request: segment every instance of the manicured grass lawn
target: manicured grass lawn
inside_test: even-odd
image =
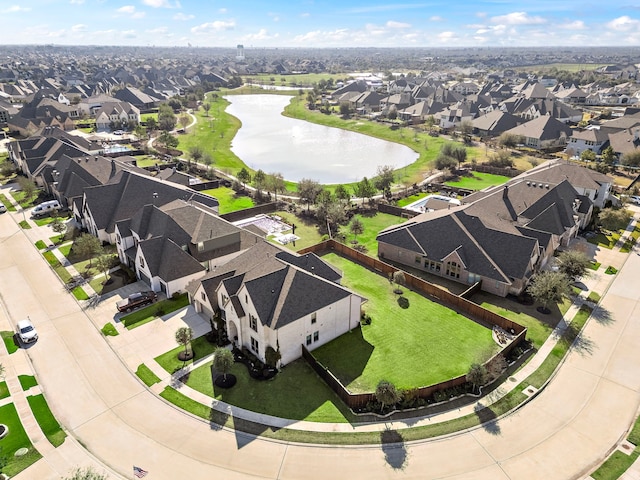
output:
[[[186,383],[190,387],[224,402],[256,412],[290,419],[320,422],[342,423],[356,420],[355,417],[337,396],[315,373],[302,358],[289,364],[271,380],[259,381],[251,378],[245,365],[238,363],[234,364],[230,373],[236,375],[237,383],[233,388],[223,389],[213,386],[211,375],[211,362],[192,371]],[[303,396],[298,392],[304,392]]]
[[[64,441],[66,434],[61,428],[59,424],[51,412],[43,395],[39,394],[34,396],[28,396],[27,400],[40,427],[47,438],[54,447],[60,446]]]
[[[429,194],[424,192],[418,194],[409,196],[401,199],[397,201],[397,206],[402,207],[404,207],[413,203],[427,196]]]
[[[357,236],[358,243],[364,245],[367,249],[366,253],[370,256],[377,256],[378,244],[376,237],[380,231],[392,225],[396,225],[404,222],[407,220],[397,216],[379,212],[369,215],[355,215],[354,218],[359,218],[364,227],[364,232]],[[354,238],[353,234],[349,230],[349,226],[341,226],[341,232],[346,235],[348,245],[353,246],[351,242]]]
[[[331,79],[336,80],[341,79],[345,79],[345,75],[325,73],[314,73],[287,75],[278,75],[266,73],[261,74],[243,76],[244,80],[249,82],[263,85],[302,86],[309,87],[321,80],[327,80]],[[272,82],[271,78],[275,79]]]
[[[613,275],[617,273],[619,271],[614,267],[609,265],[605,271],[605,273],[608,275]]]
[[[34,376],[28,375],[19,375],[18,378],[20,384],[23,390],[24,391],[25,391],[38,384]]]
[[[471,177],[461,177],[456,181],[445,182],[446,185],[473,190],[481,190],[489,186],[500,185],[506,182],[510,179],[509,177],[473,171]]]
[[[588,296],[587,300],[594,302],[594,303],[598,303],[600,301],[601,295],[596,292],[593,292],[592,290]]]
[[[601,265],[601,263],[596,261],[591,261],[589,268],[595,271],[597,271]]]
[[[19,226],[23,229],[30,229],[32,228],[30,224],[25,220],[23,220],[19,222]]]
[[[52,251],[47,251],[43,253],[43,257],[46,259],[49,264],[64,283],[66,283],[71,280],[72,276],[61,264],[55,256]]]
[[[157,317],[167,314],[189,305],[188,295],[186,293],[181,295],[176,299],[171,298],[159,301],[148,306],[135,311],[127,315],[123,316],[120,320],[126,328],[130,330],[152,321]]]
[[[14,476],[41,458],[41,456],[35,449],[31,443],[21,423],[15,407],[11,402],[10,404],[0,407],[0,417],[3,423],[9,427],[10,434],[0,440],[0,448],[2,448],[2,455],[7,457],[8,463],[3,469],[2,472],[10,476]],[[15,457],[14,453],[21,448],[25,448],[29,449],[29,453],[21,457]]]
[[[47,248],[47,246],[45,242],[41,240],[39,240],[35,242],[35,246],[40,250]]]
[[[327,253],[323,258],[344,272],[342,284],[367,298],[364,309],[372,318],[372,323],[345,334],[312,352],[320,362],[327,367],[353,392],[373,392],[379,381],[384,379],[403,389],[430,385],[465,374],[472,363],[486,361],[498,348],[492,339],[491,330],[447,308],[405,288],[401,288],[410,306],[405,309],[400,307],[388,279],[333,253]]]
[[[10,393],[7,386],[6,381],[1,381],[0,384],[0,399],[2,399],[6,398],[10,396]]]
[[[217,346],[209,342],[208,342],[204,335],[193,340],[190,347],[194,353],[194,358],[184,362],[179,360],[177,356],[179,352],[184,350],[184,346],[179,346],[153,359],[168,372],[172,373],[200,359],[212,354]]]
[[[158,164],[162,164],[163,162],[162,160],[146,155],[138,155],[133,157],[136,159],[137,167],[143,168],[151,166],[154,166]]]
[[[608,232],[607,234],[599,232],[594,235],[588,238],[587,241],[592,244],[597,245],[604,248],[612,249],[615,244],[620,237],[620,233],[614,233]]]
[[[0,334],[4,342],[6,348],[9,354],[11,354],[18,350],[18,345],[14,342],[14,338],[15,332],[11,331],[1,331]]]
[[[149,387],[157,383],[161,380],[157,375],[150,370],[145,364],[140,364],[136,371],[136,375]]]
[[[595,480],[614,480],[620,478],[637,459],[640,455],[640,449],[636,448],[630,455],[628,455],[618,450],[614,451],[612,455],[595,471],[590,476]]]
[[[252,198],[244,195],[237,195],[233,189],[226,187],[218,187],[220,188],[205,190],[200,192],[209,195],[217,199],[220,203],[219,208],[220,214],[223,214],[245,209],[255,206]]]
[[[17,210],[16,209],[6,196],[4,194],[0,194],[0,201],[7,209],[7,211],[15,212]]]
[[[36,225],[41,227],[44,226],[48,225],[53,222],[55,217],[50,216],[48,217],[38,218],[33,220]],[[70,217],[66,216],[59,216],[59,218],[63,221],[65,221]]]
[[[102,327],[101,332],[106,336],[115,336],[119,335],[119,334],[115,327],[112,323],[108,322]]]
[[[503,298],[491,295],[484,292],[478,292],[470,299],[475,303],[479,304],[486,309],[499,314],[521,325],[526,326],[528,330],[527,339],[532,343],[535,348],[540,348],[560,320],[562,315],[559,309],[553,309],[551,314],[546,315],[542,314],[536,310],[536,304],[532,305],[522,305],[508,298]]]
[[[301,217],[299,217],[292,213],[281,211],[275,212],[275,214],[281,217],[284,222],[290,225],[295,224],[296,226],[296,235],[301,238],[295,242],[295,247],[291,242],[284,246],[286,248],[295,251],[314,245],[322,241],[322,237],[318,231],[317,225],[314,223]],[[267,238],[272,240],[272,236]]]
[[[72,291],[72,293],[76,299],[80,301],[87,300],[89,297],[82,287],[78,286],[79,287],[75,287]]]

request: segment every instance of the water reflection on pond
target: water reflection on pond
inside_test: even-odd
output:
[[[373,177],[379,165],[391,165],[397,169],[413,163],[419,155],[408,147],[368,136],[336,128],[327,127],[283,116],[281,113],[290,100],[289,96],[260,94],[255,95],[237,95],[224,97],[231,103],[226,111],[241,120],[242,126],[233,140],[231,150],[251,168],[261,169],[267,173],[280,172],[287,180],[298,181],[303,178],[309,178],[325,184],[348,183],[361,180],[364,176]]]

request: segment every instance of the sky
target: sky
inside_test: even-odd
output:
[[[374,47],[543,46],[640,46],[640,3],[636,0],[533,0],[523,1],[489,0],[410,1],[344,0],[235,0],[231,1],[203,0],[0,0],[0,16],[4,33],[2,43],[9,44],[107,45],[229,47],[243,44],[246,48],[303,47],[325,48]]]

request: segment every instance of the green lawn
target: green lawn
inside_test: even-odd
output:
[[[349,77],[343,74],[317,73],[298,74],[286,75],[279,75],[264,73],[260,74],[243,76],[243,79],[247,82],[265,85],[290,86],[299,86],[310,87],[322,80],[329,80],[330,78],[334,80],[345,79]]]
[[[38,384],[34,376],[30,375],[19,375],[18,378],[20,384],[23,390],[24,391],[28,390],[32,387],[36,386]]]
[[[143,168],[163,163],[163,161],[157,158],[147,155],[137,155],[133,157],[136,159],[136,163],[139,168]]]
[[[35,246],[40,250],[47,248],[47,244],[43,241],[41,240],[39,240],[35,242]]]
[[[1,331],[0,334],[4,342],[6,348],[9,354],[11,354],[18,350],[18,347],[14,341],[15,332],[11,331]]]
[[[461,177],[456,181],[445,182],[446,185],[473,190],[481,190],[489,186],[500,185],[508,181],[510,177],[472,171],[472,177]]]
[[[28,396],[27,400],[40,427],[47,438],[54,447],[60,446],[64,441],[66,434],[61,428],[59,424],[51,412],[43,395],[39,394],[34,396]]]
[[[23,220],[19,222],[19,226],[23,229],[30,229],[32,228],[30,224],[25,220]]]
[[[289,364],[271,380],[261,381],[251,378],[245,365],[238,363],[234,364],[231,371],[237,378],[237,383],[232,389],[223,389],[213,386],[211,375],[211,363],[201,366],[191,372],[186,383],[190,387],[214,398],[236,406],[260,413],[296,420],[339,423],[354,421],[355,417],[331,389],[314,372],[302,358]],[[304,391],[304,396],[298,393]]]
[[[6,207],[8,211],[14,212],[17,210],[16,209],[6,196],[4,194],[0,194],[0,202]]]
[[[640,455],[640,426],[640,416],[635,421],[634,427],[627,438],[627,440],[636,446],[635,450],[628,455],[618,450],[614,451],[612,455],[594,472],[590,476],[595,480],[612,480],[617,479],[637,460]]]
[[[295,242],[295,247],[292,242],[284,246],[286,248],[295,251],[314,245],[322,241],[322,237],[319,232],[316,223],[288,212],[280,211],[274,213],[281,218],[284,222],[290,225],[295,224],[296,226],[296,235],[301,238]],[[267,238],[273,242],[273,235]]]
[[[179,352],[184,350],[184,346],[179,346],[153,359],[168,372],[172,373],[200,359],[212,354],[217,346],[207,341],[206,336],[202,336],[195,339],[191,342],[191,348],[194,353],[194,358],[184,362],[179,360],[177,356]]]
[[[1,381],[0,384],[0,399],[2,399],[6,398],[10,396],[10,393],[7,386],[6,381]]]
[[[228,213],[253,207],[255,205],[251,197],[242,195],[237,195],[233,189],[226,187],[218,187],[220,188],[205,190],[200,193],[209,195],[217,199],[220,203],[219,208],[220,214]]]
[[[41,458],[41,456],[35,449],[31,443],[21,423],[15,407],[12,403],[0,407],[0,417],[3,423],[9,427],[10,434],[0,440],[0,448],[2,448],[2,455],[6,456],[8,461],[7,465],[1,471],[10,476],[14,476]],[[14,453],[21,448],[26,448],[30,451],[24,456],[15,458]]]
[[[49,251],[42,252],[45,259],[64,283],[66,283],[71,280],[72,276],[65,267],[64,268],[56,257],[53,252]]]
[[[161,379],[154,373],[144,364],[140,364],[136,371],[136,375],[149,387],[161,381]]]
[[[612,249],[615,244],[620,237],[620,233],[613,233],[609,232],[605,233],[599,232],[593,236],[589,237],[587,241],[592,244],[596,245],[603,248]]]
[[[320,362],[327,367],[353,392],[372,392],[380,380],[387,380],[404,389],[430,385],[465,374],[472,363],[486,361],[498,348],[492,339],[491,330],[443,306],[403,287],[404,295],[410,305],[405,310],[399,306],[388,279],[333,253],[327,253],[323,258],[344,272],[342,284],[367,298],[364,309],[372,318],[372,323],[345,334],[313,352]]]
[[[110,322],[108,322],[102,327],[101,332],[106,336],[115,336],[119,335],[118,331],[117,331],[115,326]]]
[[[405,207],[427,196],[429,194],[424,192],[418,194],[409,196],[401,199],[397,201],[397,206],[401,207]]]
[[[479,304],[486,309],[499,314],[519,324],[528,327],[527,338],[532,343],[535,348],[540,348],[551,333],[562,317],[560,309],[553,309],[551,314],[546,315],[538,312],[535,305],[522,305],[513,300],[506,298],[497,297],[484,292],[478,292],[470,299],[475,303]]]
[[[162,300],[123,316],[120,320],[125,327],[129,330],[145,324],[160,316],[167,314],[189,305],[188,295],[186,293],[179,296],[175,299],[171,298]]]
[[[358,218],[362,223],[364,227],[364,233],[357,236],[358,243],[364,245],[367,249],[367,254],[371,256],[377,256],[378,244],[376,237],[380,231],[392,225],[396,225],[404,222],[407,220],[394,215],[377,212],[371,215],[355,215],[354,218]],[[346,235],[348,246],[354,246],[351,242],[355,237],[349,230],[349,225],[341,227],[340,231]]]

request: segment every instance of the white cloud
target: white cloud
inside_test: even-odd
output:
[[[74,4],[79,5],[84,4],[85,0],[70,0],[70,4]]]
[[[443,17],[436,15],[429,17],[430,22],[431,21],[437,22],[442,21],[443,21]]]
[[[151,7],[156,8],[181,8],[181,3],[177,0],[173,4],[168,0],[142,0],[142,3]]]
[[[31,8],[29,7],[22,7],[18,5],[13,5],[8,8],[4,10],[3,9],[3,13],[10,13],[27,12],[31,10]]]
[[[399,29],[410,28],[411,24],[401,22],[391,21],[387,21],[386,23],[386,27],[394,29]]]
[[[630,18],[630,17],[625,15],[617,18],[607,23],[607,27],[617,31],[625,32],[633,29],[634,30],[640,28],[640,20]]]
[[[301,16],[299,17],[306,18],[310,17],[310,13],[306,12],[299,15]]]
[[[219,31],[230,30],[234,29],[236,25],[234,20],[229,21],[216,21],[202,24],[195,27],[191,28],[191,33],[204,33],[214,31]]]
[[[456,38],[456,36],[455,32],[449,31],[444,31],[437,35],[437,37],[440,41],[444,41],[451,40]]]
[[[124,38],[128,38],[132,39],[133,38],[137,38],[136,30],[128,30],[126,31],[122,31],[121,34]]]
[[[575,21],[560,25],[561,28],[569,30],[582,30],[586,28],[586,27],[583,21],[579,20],[575,20]]]
[[[225,8],[221,8],[217,11],[221,14],[225,14],[229,11]]]
[[[479,18],[485,18],[487,17],[487,13],[485,12],[476,12],[476,16]]]
[[[87,30],[87,25],[83,24],[79,24],[72,26],[71,29],[74,32],[83,32]]]
[[[168,28],[166,27],[157,27],[157,28],[145,30],[145,33],[147,33],[155,35],[166,35],[168,32]]]
[[[495,16],[491,18],[492,23],[512,25],[529,25],[546,23],[546,20],[544,18],[537,16],[530,16],[525,12],[513,12],[506,15]]]
[[[173,16],[174,21],[175,20],[182,21],[192,20],[191,19],[195,18],[195,15],[189,14],[185,14],[181,12],[178,13]]]
[[[257,33],[253,34],[245,35],[247,36],[242,37],[243,41],[262,41],[271,40],[279,38],[279,34],[278,33],[270,35],[266,29],[260,29]]]
[[[351,33],[348,29],[340,29],[332,31],[322,31],[318,30],[294,37],[294,42],[303,44],[307,42],[321,42],[325,44],[334,44],[338,42],[343,42],[352,39],[353,37]]]
[[[135,6],[130,5],[126,5],[121,7],[116,10],[118,13],[131,14],[133,14],[135,11]]]

